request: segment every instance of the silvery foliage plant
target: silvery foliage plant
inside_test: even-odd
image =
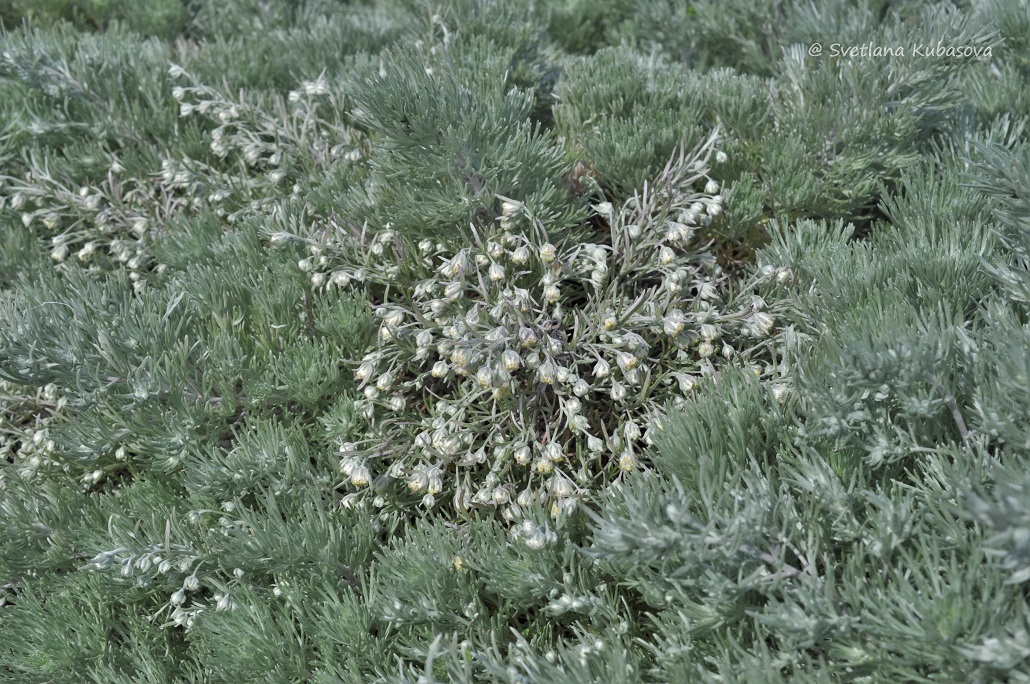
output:
[[[493,227],[472,231],[466,247],[441,255],[442,245],[423,239],[415,256],[427,273],[406,296],[388,296],[376,308],[378,343],[356,365],[355,378],[362,395],[355,404],[366,438],[342,444],[339,453],[350,505],[434,507],[446,501],[461,513],[474,509],[494,509],[510,522],[521,520],[528,507],[542,505],[557,517],[573,511],[586,495],[646,466],[646,448],[663,425],[665,406],[677,403],[721,363],[739,362],[768,377],[776,373],[775,316],[758,292],[784,283],[786,273],[764,272],[729,296],[726,276],[706,248],[723,207],[718,183],[707,177],[717,135],[691,153],[679,150],[656,180],[618,207],[604,201],[592,207],[606,229],[592,241],[553,240],[524,204],[503,197],[501,216]],[[369,235],[367,229],[347,250],[329,240],[323,250],[354,254],[348,265],[312,275],[312,284],[326,288],[382,278],[384,285],[409,253],[391,230]],[[307,258],[300,266],[310,271],[314,262]]]

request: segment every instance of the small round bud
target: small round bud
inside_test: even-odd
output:
[[[552,263],[556,257],[556,251],[554,246],[549,243],[546,243],[540,247],[539,252],[541,260],[545,263]]]

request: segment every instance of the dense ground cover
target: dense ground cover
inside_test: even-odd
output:
[[[15,682],[689,681],[1030,682],[1030,145],[1030,6],[1019,0],[961,3],[564,0],[560,2],[256,0],[12,0],[0,9],[0,680]]]

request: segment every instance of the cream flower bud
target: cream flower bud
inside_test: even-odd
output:
[[[505,280],[505,273],[504,268],[495,262],[491,264],[488,273],[489,279],[494,282],[499,282]]]
[[[530,252],[526,246],[519,246],[513,253],[511,257],[512,262],[518,265],[522,265],[528,262],[530,256]]]
[[[685,327],[685,319],[681,312],[677,311],[672,312],[667,316],[663,318],[663,327],[665,334],[671,337],[675,337],[681,333]]]
[[[604,446],[604,441],[594,436],[589,436],[587,440],[587,447],[590,452],[594,453],[598,453],[603,450]]]
[[[544,300],[549,303],[555,303],[560,297],[560,289],[555,285],[546,285],[543,291]]]
[[[609,312],[604,315],[601,322],[603,327],[606,331],[610,331],[616,327],[618,323],[617,316],[613,312]]]
[[[635,470],[638,465],[638,461],[634,454],[628,451],[624,451],[620,456],[619,461],[619,466],[622,471],[629,472]]]
[[[773,316],[765,312],[757,312],[751,316],[753,323],[762,334],[768,335],[773,327],[775,320]]]
[[[386,372],[379,376],[376,382],[376,387],[381,391],[388,391],[391,387],[393,383],[393,374],[390,372]]]
[[[512,350],[506,350],[502,355],[502,364],[506,371],[513,372],[519,368],[522,364],[522,359],[516,351]]]
[[[383,318],[384,324],[392,328],[400,326],[404,321],[404,314],[401,310],[393,309],[386,314]]]
[[[425,349],[433,345],[433,338],[432,333],[428,330],[422,330],[416,337],[416,343],[419,349]]]
[[[697,349],[699,356],[706,358],[711,357],[715,352],[715,347],[711,343],[707,342],[702,342]]]
[[[171,604],[176,606],[180,605],[184,603],[186,598],[185,592],[181,589],[172,594],[170,601]]]
[[[673,262],[676,257],[674,250],[673,250],[667,246],[662,246],[659,251],[659,263],[662,265],[667,265]]]
[[[625,386],[620,383],[616,382],[612,384],[611,392],[611,396],[613,400],[620,401],[624,400],[627,394]]]
[[[538,342],[537,337],[533,330],[523,327],[519,331],[518,336],[522,347],[527,348],[532,348],[536,346]]]
[[[365,486],[369,484],[371,477],[370,471],[366,465],[360,463],[354,470],[350,478],[351,483],[355,486]]]
[[[554,246],[549,243],[546,243],[539,248],[540,259],[546,263],[550,263],[554,261],[556,257],[556,251]]]
[[[355,378],[360,381],[367,381],[375,372],[375,364],[370,360],[368,361],[364,361],[359,367],[355,373]]]
[[[477,382],[481,388],[486,389],[490,388],[494,381],[494,372],[489,366],[483,365],[478,370],[476,376]]]
[[[451,363],[458,369],[462,368],[468,365],[469,361],[469,356],[468,351],[461,347],[457,347],[451,352],[450,359]]]
[[[454,300],[458,299],[462,294],[464,290],[464,286],[462,282],[452,281],[447,284],[444,291],[445,296],[447,299]]]
[[[546,384],[553,384],[556,378],[557,369],[554,363],[549,360],[544,361],[537,370],[538,377],[540,381]]]
[[[524,445],[514,450],[514,457],[517,463],[521,465],[526,465],[530,462],[531,456],[531,451],[529,445]]]
[[[428,474],[424,471],[419,471],[408,478],[407,485],[410,491],[415,492],[420,492],[428,486]]]
[[[635,356],[626,352],[619,352],[616,356],[616,360],[620,368],[625,372],[627,372],[635,368],[639,362]]]
[[[597,378],[606,378],[610,373],[610,365],[603,359],[599,359],[595,365],[593,371],[593,375]]]

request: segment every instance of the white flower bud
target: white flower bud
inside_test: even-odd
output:
[[[728,156],[725,152],[720,150],[721,151],[716,152],[715,159],[718,164],[724,164],[728,160]]]
[[[627,392],[625,386],[620,383],[616,382],[612,384],[611,392],[611,396],[613,400],[617,401],[621,401],[625,399]]]
[[[517,463],[521,465],[526,465],[530,462],[531,456],[531,451],[529,445],[524,445],[514,450],[514,457]]]
[[[355,378],[359,381],[363,382],[369,379],[375,372],[375,364],[369,360],[363,362],[359,367],[355,373]]]
[[[511,257],[512,262],[518,265],[522,265],[528,262],[530,256],[530,252],[526,246],[519,246],[513,253]]]
[[[438,360],[434,365],[431,371],[431,375],[436,378],[442,378],[446,376],[448,371],[448,366],[446,362],[442,360]]]
[[[582,397],[589,393],[590,389],[590,386],[584,379],[580,378],[575,383],[573,387],[573,393],[578,397]]]
[[[176,606],[180,605],[184,603],[186,598],[185,592],[181,589],[172,594],[170,601],[171,604]]]
[[[556,257],[556,251],[554,246],[549,243],[546,243],[540,247],[539,252],[541,260],[545,263],[552,263]]]
[[[379,376],[376,382],[376,386],[379,390],[384,392],[389,390],[392,386],[394,380],[392,372],[386,372]]]
[[[722,206],[716,203],[708,204],[707,211],[709,216],[714,218],[720,215],[722,211]]]
[[[369,484],[371,477],[369,469],[363,464],[356,466],[350,478],[351,483],[355,486],[365,486]]]
[[[490,388],[493,384],[494,380],[494,371],[488,366],[483,364],[477,371],[476,376],[477,382],[481,388],[486,389]]]
[[[464,293],[464,283],[453,281],[446,284],[444,293],[446,298],[450,300],[456,300]]]
[[[318,288],[324,285],[326,281],[326,274],[322,273],[316,273],[311,276],[310,281],[313,287]]]
[[[491,264],[488,273],[489,279],[494,282],[499,282],[505,280],[505,273],[504,268],[495,262]]]
[[[715,352],[715,347],[711,343],[707,342],[702,342],[698,347],[698,354],[703,358],[707,358],[712,356]]]
[[[538,377],[540,381],[546,384],[553,384],[556,378],[557,366],[548,359],[540,365],[540,366],[537,370]]]
[[[770,314],[763,312],[756,312],[751,318],[753,323],[762,334],[767,335],[770,333],[775,322],[775,318]]]
[[[502,364],[506,371],[513,372],[519,368],[522,364],[522,359],[516,351],[512,350],[506,350],[502,355]]]
[[[639,464],[637,459],[633,453],[629,451],[625,451],[620,455],[619,462],[619,466],[622,471],[629,472],[635,470]]]
[[[714,195],[719,192],[719,184],[715,181],[710,179],[707,182],[704,189],[705,194]]]

